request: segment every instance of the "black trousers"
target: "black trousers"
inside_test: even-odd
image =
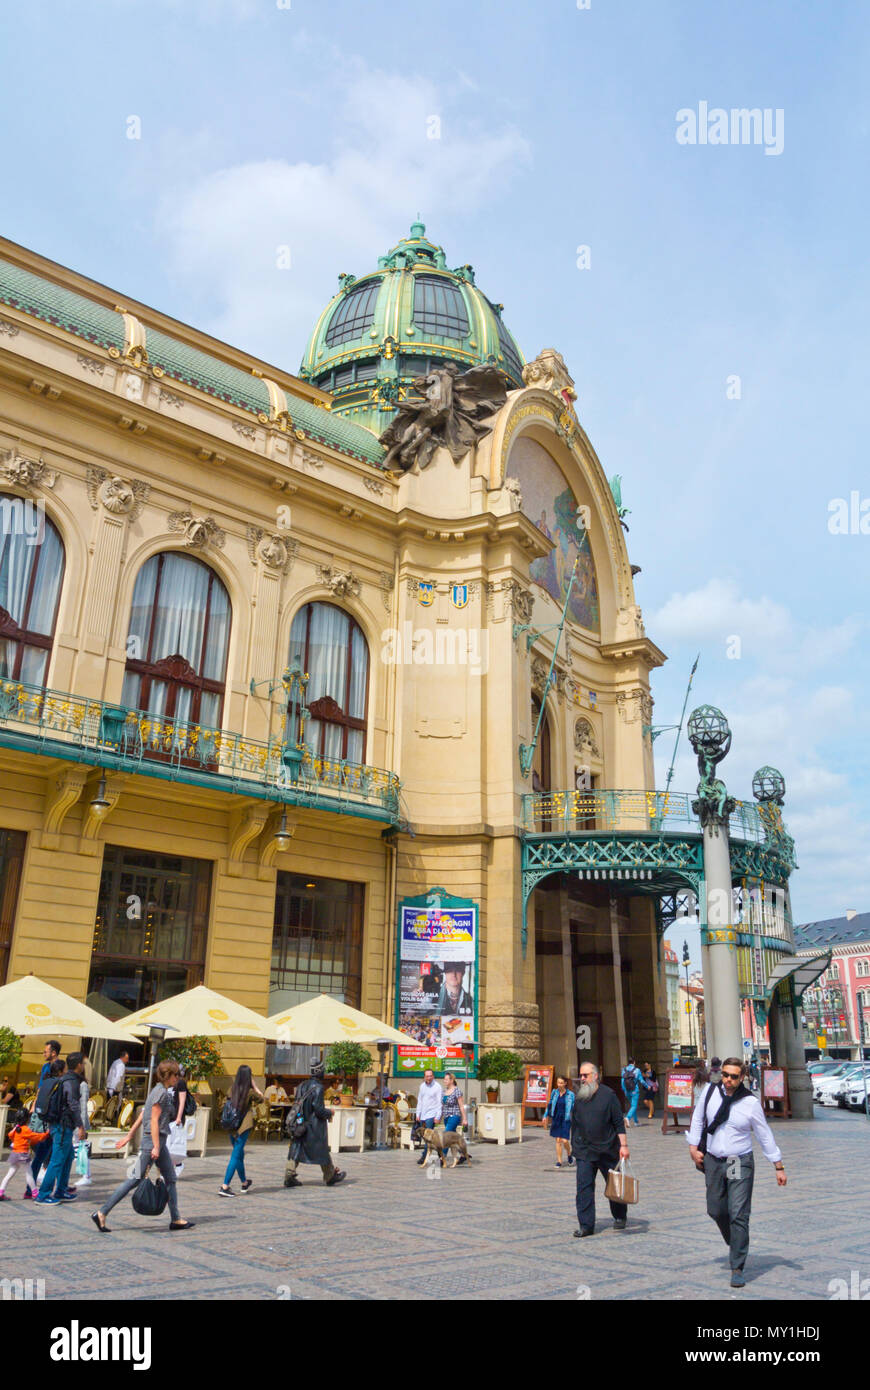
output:
[[[606,1183],[607,1173],[618,1165],[618,1150],[616,1154],[603,1154],[593,1158],[581,1158],[575,1154],[576,1175],[576,1203],[578,1222],[581,1229],[595,1230],[595,1179],[597,1173],[601,1173]],[[613,1219],[626,1219],[628,1205],[610,1200],[610,1208]]]
[[[754,1157],[751,1153],[720,1158],[705,1154],[704,1161],[708,1215],[715,1221],[730,1251],[731,1270],[742,1270],[748,1252],[752,1189],[754,1181]]]

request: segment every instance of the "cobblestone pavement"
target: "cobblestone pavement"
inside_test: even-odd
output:
[[[14,1200],[0,1204],[0,1277],[44,1279],[46,1299],[440,1299],[487,1300],[576,1299],[828,1299],[831,1280],[870,1276],[870,1121],[861,1115],[819,1110],[815,1122],[781,1122],[776,1128],[790,1179],[786,1189],[777,1189],[770,1166],[758,1149],[746,1288],[730,1291],[727,1249],[705,1211],[703,1179],[691,1165],[684,1137],[661,1135],[659,1119],[631,1132],[632,1157],[641,1197],[622,1233],[613,1229],[599,1179],[597,1232],[591,1240],[575,1240],[574,1169],[555,1170],[551,1140],[533,1129],[521,1145],[474,1144],[472,1162],[431,1181],[407,1151],[341,1155],[348,1179],[336,1189],[324,1189],[318,1169],[300,1168],[303,1187],[283,1190],[284,1144],[249,1142],[248,1172],[255,1182],[250,1194],[229,1200],[217,1196],[227,1152],[213,1147],[205,1160],[188,1160],[180,1186],[181,1212],[198,1223],[191,1233],[169,1233],[166,1219],[140,1219],[126,1200],[110,1214],[111,1235],[98,1236],[89,1215],[124,1174],[122,1161],[94,1161],[94,1185],[74,1203],[36,1210],[21,1198],[20,1178],[9,1187]]]

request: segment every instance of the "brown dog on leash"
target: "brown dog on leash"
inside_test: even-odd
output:
[[[462,1162],[471,1162],[471,1157],[468,1151],[464,1135],[454,1131],[445,1131],[428,1128],[423,1131],[422,1140],[438,1153],[441,1167],[445,1167],[444,1153],[445,1149],[452,1150],[454,1155],[452,1165],[453,1169]]]

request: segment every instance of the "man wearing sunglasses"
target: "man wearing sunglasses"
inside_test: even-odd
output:
[[[730,1056],[721,1063],[722,1086],[708,1085],[698,1100],[687,1137],[691,1154],[697,1168],[705,1174],[708,1215],[715,1221],[730,1251],[731,1287],[739,1288],[745,1285],[743,1270],[748,1250],[751,1200],[754,1177],[753,1131],[767,1158],[774,1164],[778,1186],[784,1187],[787,1181],[782,1157],[760,1103],[744,1085],[745,1066],[742,1060]]]

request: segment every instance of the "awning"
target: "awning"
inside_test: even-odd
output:
[[[832,952],[812,957],[784,956],[780,958],[768,978],[766,985],[766,995],[772,997],[777,985],[791,976],[796,997],[799,1001],[805,990],[815,983],[824,973],[831,963]]]

